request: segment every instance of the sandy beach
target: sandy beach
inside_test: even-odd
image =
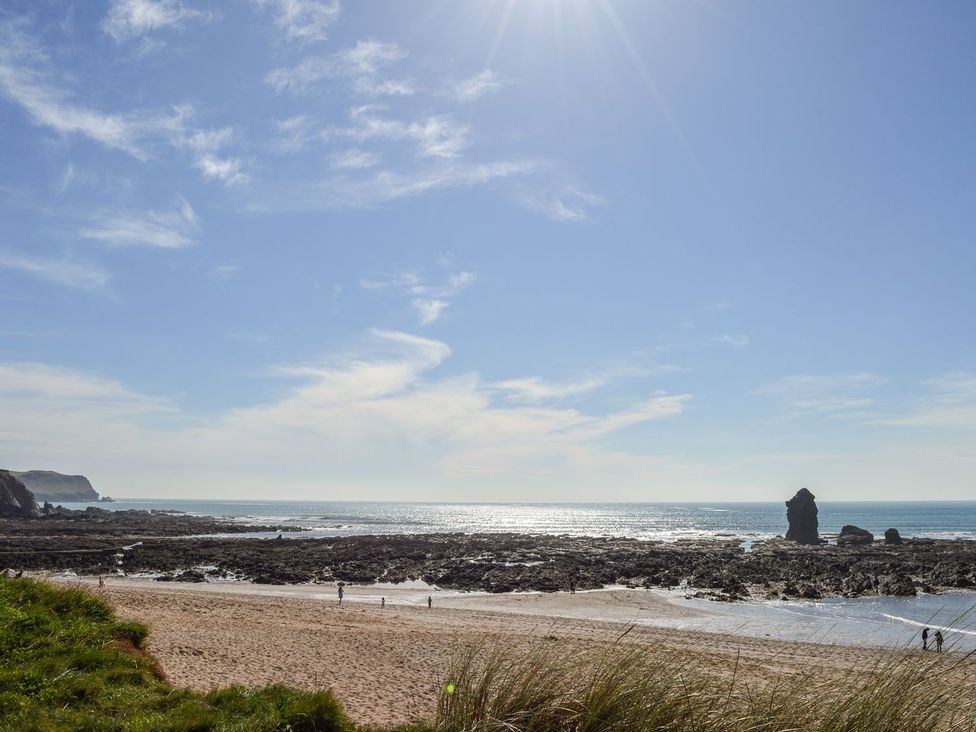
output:
[[[536,643],[567,644],[584,651],[607,647],[636,619],[668,621],[685,620],[705,611],[681,606],[660,592],[615,590],[572,594],[434,595],[433,607],[427,608],[425,590],[349,587],[342,607],[338,606],[334,587],[321,585],[265,587],[244,583],[183,584],[112,578],[102,590],[93,578],[76,579],[109,601],[121,617],[146,623],[150,628],[150,648],[171,682],[203,691],[236,683],[253,686],[281,682],[308,689],[332,687],[353,719],[360,723],[393,724],[431,716],[449,660],[463,644],[511,644],[524,649]],[[849,646],[775,640],[727,634],[680,630],[640,623],[621,642],[656,656],[688,660],[689,667],[729,678],[735,668],[737,683],[760,683],[806,672],[820,679],[868,667],[880,656],[880,650]],[[958,672],[971,679],[970,664]]]

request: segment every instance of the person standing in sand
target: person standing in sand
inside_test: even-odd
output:
[[[104,580],[102,576],[98,576],[98,587],[100,588],[104,588],[105,584]]]
[[[338,602],[339,606],[341,606],[343,601],[344,593],[343,585],[339,585],[338,588]]]
[[[922,631],[921,635],[923,646],[923,651],[928,650],[928,645],[927,647],[928,642],[929,628],[925,627]]]
[[[943,635],[941,630],[937,630],[935,634],[935,640],[937,653],[941,653],[943,645],[944,639]]]

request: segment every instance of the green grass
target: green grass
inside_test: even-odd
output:
[[[308,693],[277,685],[254,690],[235,687],[202,694],[172,687],[163,680],[154,661],[141,650],[148,631],[140,624],[117,621],[102,601],[80,590],[58,588],[28,580],[0,580],[0,730],[73,731],[106,731],[275,730],[342,732],[354,729],[330,691]]]
[[[545,641],[532,648],[495,646],[461,651],[447,671],[435,718],[399,728],[400,732],[689,732],[932,732],[944,730],[976,732],[976,699],[970,659],[962,654],[943,656],[907,651],[890,652],[877,666],[853,670],[844,678],[803,676],[774,685],[747,687],[733,677],[722,681],[620,639],[598,654],[585,654]],[[304,692],[283,686],[249,689],[234,687],[203,694],[169,686],[143,648],[148,633],[143,625],[118,621],[102,601],[81,590],[59,588],[39,581],[0,579],[0,730],[71,731],[307,730],[323,732],[365,732],[347,719],[330,691]]]

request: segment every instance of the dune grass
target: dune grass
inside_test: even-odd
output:
[[[876,666],[854,670],[844,679],[803,676],[774,685],[749,687],[733,679],[717,679],[676,660],[663,660],[621,637],[600,653],[583,654],[543,640],[533,648],[492,646],[461,650],[448,670],[434,718],[396,729],[400,732],[687,732],[704,730],[719,732],[927,732],[938,730],[976,732],[976,693],[954,666],[969,663],[963,653],[948,657],[909,651],[893,651]],[[282,686],[249,689],[234,687],[203,694],[170,686],[144,648],[146,627],[116,620],[104,602],[82,590],[59,588],[39,581],[0,579],[0,730],[73,731],[305,730],[321,732],[365,732],[349,721],[330,691],[305,692]]]
[[[803,676],[775,686],[752,687],[708,677],[675,661],[663,661],[634,646],[617,642],[599,654],[582,656],[576,651],[556,650],[544,643],[527,652],[516,648],[470,649],[458,657],[449,672],[449,682],[440,699],[432,732],[511,732],[516,729],[531,732],[692,732],[704,730],[723,732],[926,732],[938,730],[976,731],[976,700],[973,687],[954,677],[948,682],[953,663],[967,662],[963,656],[953,661],[920,652],[893,652],[873,667],[853,671],[845,678],[816,682],[812,676]]]

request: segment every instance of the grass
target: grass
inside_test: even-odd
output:
[[[162,678],[157,665],[142,649],[148,631],[140,624],[116,621],[106,604],[82,590],[57,588],[37,581],[0,579],[0,730],[73,731],[144,731],[239,730],[243,731],[278,730],[345,732],[354,729],[330,691],[306,693],[283,686],[272,686],[255,690],[233,687],[205,694],[174,688]]]
[[[527,652],[512,648],[467,651],[457,658],[449,673],[450,683],[440,700],[432,732],[511,732],[518,729],[528,732],[693,732],[703,730],[714,732],[923,732],[942,730],[976,731],[976,700],[973,687],[946,678],[955,664],[968,662],[965,656],[949,662],[932,654],[894,652],[874,667],[851,672],[845,679],[816,683],[808,675],[777,685],[754,689],[731,681],[719,681],[678,664],[650,657],[639,648],[615,643],[600,654],[581,657],[577,651],[560,651],[543,644]]]
[[[620,637],[602,652],[584,655],[544,641],[529,649],[514,646],[461,650],[448,670],[434,718],[397,729],[401,732],[689,732],[703,730],[718,732],[931,732],[944,730],[976,732],[976,694],[956,666],[969,663],[968,656],[894,651],[875,667],[852,670],[845,679],[815,680],[807,675],[774,685],[747,687],[735,679],[721,681],[672,660],[662,660]],[[59,588],[38,581],[0,579],[0,730],[73,731],[307,730],[321,732],[364,732],[349,721],[330,691],[306,692],[279,685],[256,689],[233,687],[203,694],[170,686],[144,648],[147,632],[143,625],[118,621],[102,601],[81,590]]]

